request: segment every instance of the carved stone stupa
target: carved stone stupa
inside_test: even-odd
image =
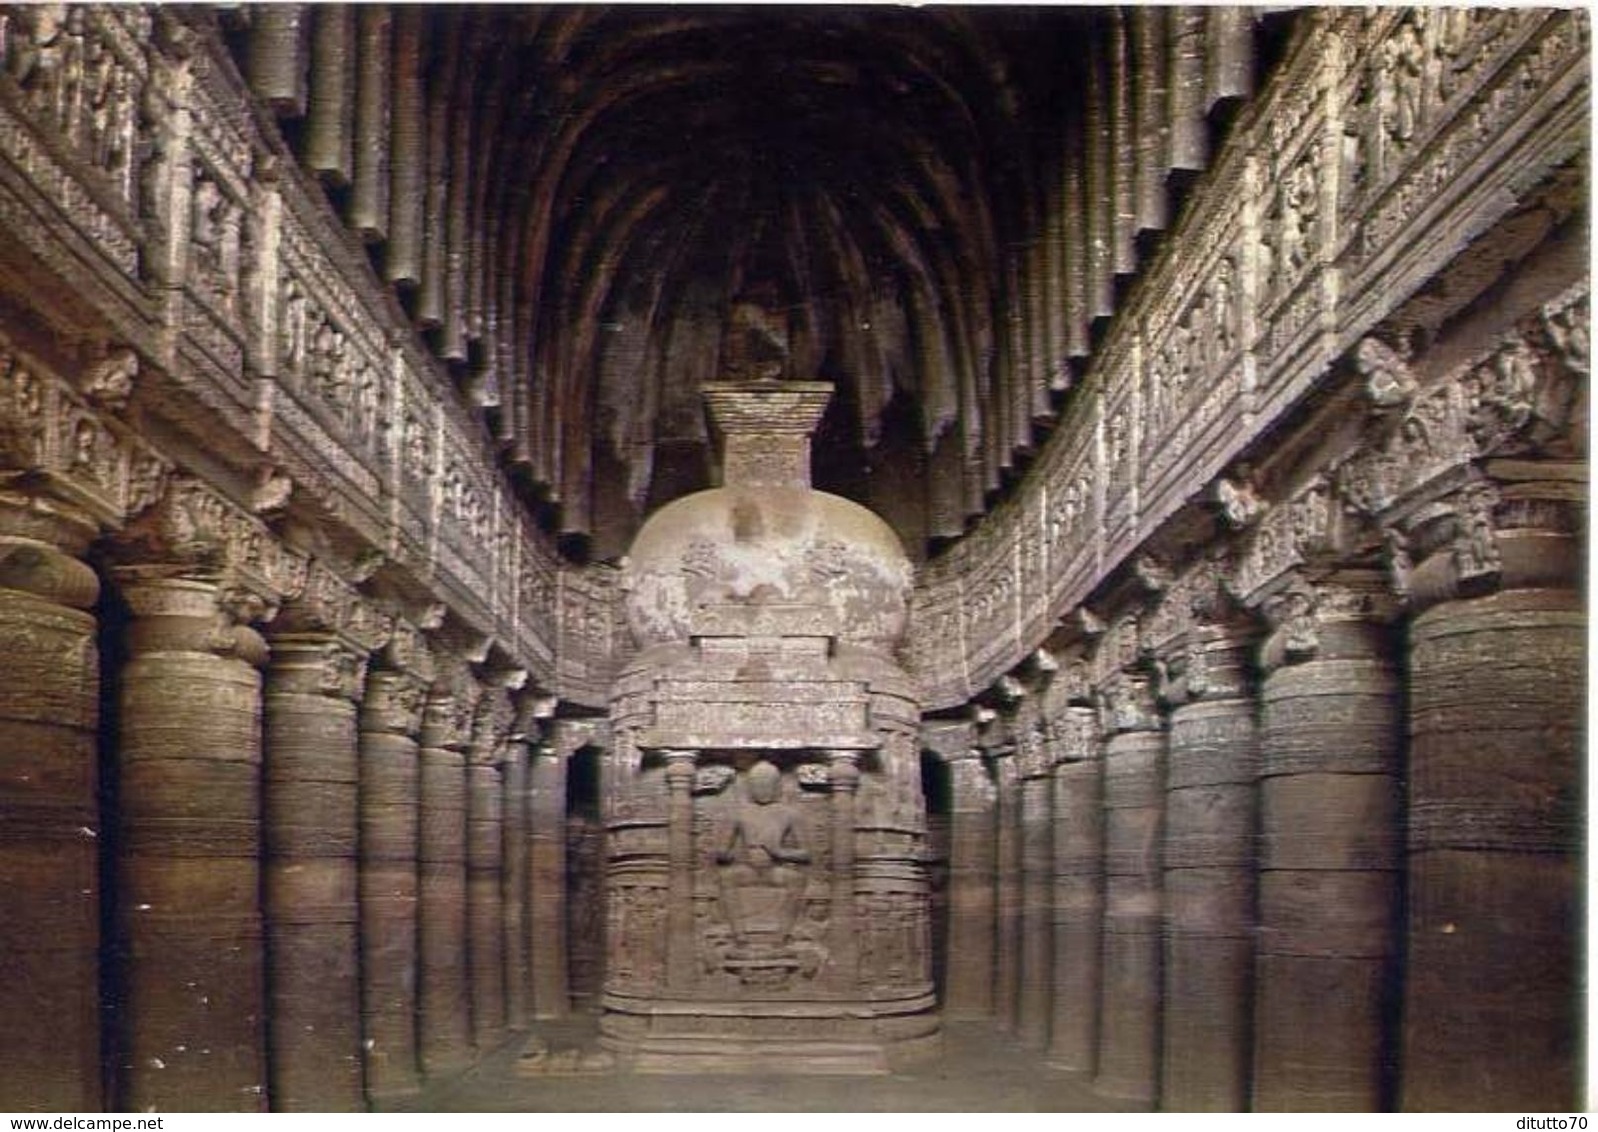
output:
[[[624,573],[628,623],[639,652],[617,679],[610,707],[615,743],[607,769],[607,968],[601,1036],[605,1046],[644,1071],[881,1072],[936,1045],[938,1027],[929,960],[928,891],[921,864],[926,820],[919,776],[917,694],[895,655],[906,623],[911,567],[888,524],[858,504],[810,488],[810,437],[833,390],[826,383],[762,381],[710,384],[703,392],[724,447],[723,486],[676,501],[650,518],[633,544]]]

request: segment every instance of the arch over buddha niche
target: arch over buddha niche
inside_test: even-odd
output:
[[[757,379],[706,384],[702,393],[723,446],[723,484],[663,507],[643,526],[623,567],[626,614],[637,652],[616,680],[609,708],[614,740],[605,777],[607,954],[601,1033],[604,1045],[638,1070],[882,1072],[935,1048],[939,1031],[932,980],[928,887],[922,861],[926,830],[917,740],[920,703],[897,654],[907,623],[912,568],[894,532],[867,508],[810,488],[810,438],[832,393],[831,384]]]

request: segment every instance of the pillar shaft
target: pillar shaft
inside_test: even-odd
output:
[[[1054,876],[1053,989],[1048,1056],[1051,1065],[1076,1072],[1091,1073],[1096,1069],[1100,988],[1102,915],[1103,821],[1100,742],[1092,709],[1070,708],[1059,726],[1068,733],[1061,737],[1064,760],[1053,771]]]
[[[695,951],[692,891],[693,865],[693,804],[691,792],[695,752],[667,752],[666,776],[668,789],[668,855],[667,984],[679,992],[686,992],[693,982]]]
[[[994,912],[994,792],[991,779],[974,750],[965,757],[950,760],[952,799],[950,822],[949,907],[945,1014],[952,1018],[988,1018],[993,1014]]]
[[[1163,896],[1166,912],[1161,1107],[1170,1112],[1238,1112],[1247,1109],[1251,1051],[1257,754],[1255,707],[1245,676],[1244,644],[1224,638],[1194,641],[1190,647],[1185,701],[1172,708],[1169,717]]]
[[[0,655],[5,657],[6,678],[0,681],[0,827],[8,831],[0,851],[0,883],[7,892],[7,914],[0,917],[0,953],[6,956],[6,977],[0,981],[0,1052],[7,1070],[0,1078],[0,1107],[12,1110],[98,1111],[102,1106],[98,1004],[100,905],[97,853],[102,832],[97,800],[96,730],[99,713],[99,666],[95,619],[90,612],[99,590],[94,573],[70,554],[39,538],[0,536]]]
[[[1004,1030],[1014,1032],[1017,1027],[1020,992],[1020,945],[1022,886],[1020,787],[1012,753],[1006,752],[1004,756],[993,760],[997,781],[996,828],[994,862],[995,910],[993,990],[995,1020]]]
[[[829,757],[830,800],[832,827],[832,920],[834,925],[831,958],[843,987],[855,986],[859,978],[858,924],[856,917],[856,847],[856,797],[859,786],[858,751],[833,751]]]
[[[1383,628],[1363,620],[1304,612],[1316,597],[1294,596],[1300,607],[1265,644],[1268,669],[1262,695],[1260,808],[1259,935],[1255,992],[1254,1108],[1261,1110],[1365,1111],[1386,1104],[1384,1066],[1390,1059],[1387,1029],[1398,876],[1398,690]]]
[[[420,682],[398,672],[372,672],[360,716],[359,823],[359,906],[361,951],[363,1043],[368,1093],[374,1100],[413,1093],[419,1088],[416,1024],[419,757],[417,741],[423,692]]]
[[[1020,832],[1022,867],[1022,903],[1020,928],[1018,1034],[1025,1045],[1040,1049],[1047,1045],[1052,983],[1052,923],[1053,852],[1051,822],[1053,781],[1049,776],[1043,775],[1024,778],[1020,785]]]
[[[532,1003],[535,1019],[555,1019],[565,1017],[570,1009],[566,936],[565,819],[566,797],[566,761],[545,748],[536,749],[530,766],[529,817],[529,933],[528,944],[532,981]]]
[[[1104,1095],[1147,1103],[1155,1100],[1159,1032],[1161,939],[1159,834],[1165,737],[1154,717],[1143,680],[1130,678],[1117,695],[1137,704],[1134,724],[1122,719],[1106,740],[1104,758],[1104,869],[1105,883],[1099,1047],[1095,1086]]]
[[[507,759],[502,769],[503,916],[506,1026],[515,1031],[526,1030],[531,1017],[531,988],[527,949],[528,939],[526,922],[528,885],[527,812],[528,752],[525,740],[517,734],[507,745]]]
[[[428,1075],[460,1068],[473,1058],[467,974],[466,761],[464,750],[468,736],[470,704],[461,702],[465,692],[457,689],[431,695],[424,718],[420,756],[420,802],[418,945],[418,1046],[422,1069]]]
[[[1400,1104],[1403,1109],[1492,1111],[1580,1107],[1581,983],[1582,708],[1586,615],[1575,582],[1579,569],[1573,506],[1510,502],[1493,508],[1483,496],[1479,525],[1455,533],[1482,536],[1480,563],[1496,569],[1500,592],[1474,596],[1459,572],[1457,545],[1445,545],[1416,571],[1415,589],[1433,590],[1409,626],[1408,910]],[[1535,496],[1539,486],[1527,483],[1504,491]]]
[[[506,986],[504,959],[504,921],[501,888],[503,877],[501,852],[503,835],[502,784],[500,767],[486,758],[493,752],[479,751],[468,771],[468,875],[469,949],[473,1040],[478,1049],[486,1052],[504,1039]]]
[[[329,634],[275,634],[264,699],[265,895],[268,955],[268,1046],[273,1108],[280,1111],[358,1111],[362,1106],[357,876],[358,805],[356,700],[361,692],[364,659]]]
[[[212,581],[121,575],[133,619],[128,632],[129,659],[121,675],[119,796],[121,812],[118,917],[126,957],[122,974],[121,1108],[142,1111],[263,1110],[267,1104],[260,864],[261,682],[256,666],[266,657],[264,641],[250,628],[234,625],[218,608],[218,586]]]

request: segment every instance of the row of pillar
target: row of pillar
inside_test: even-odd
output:
[[[1089,1075],[1100,1094],[1177,1111],[1521,1109],[1578,1104],[1579,742],[1584,629],[1571,524],[1500,513],[1492,582],[1475,588],[1456,578],[1460,549],[1443,539],[1411,577],[1406,616],[1380,573],[1355,570],[1296,575],[1258,603],[1264,623],[1234,605],[1232,617],[1191,623],[1168,657],[1141,647],[1110,661],[1112,632],[1081,665],[1090,675],[1073,690],[1044,687],[1036,694],[1051,707],[1049,757],[1029,766],[1015,757],[1016,715],[973,730],[965,748],[939,740],[952,771],[948,1014],[992,1018],[1059,1068]]]
[[[106,587],[84,560],[90,529],[34,499],[0,505],[0,652],[9,657],[0,695],[0,823],[13,832],[0,847],[0,873],[18,897],[0,927],[11,976],[0,985],[0,1045],[8,1056],[0,1108],[73,1110],[353,1110],[418,1089],[425,1074],[455,1070],[529,1021],[567,1010],[564,965],[550,962],[547,922],[564,919],[564,865],[550,850],[563,842],[565,800],[560,759],[517,728],[508,692],[469,680],[435,681],[288,607],[273,622],[264,601],[193,565],[116,565]]]

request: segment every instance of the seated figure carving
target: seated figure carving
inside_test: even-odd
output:
[[[806,850],[794,806],[780,801],[781,773],[774,764],[761,760],[745,773],[747,800],[739,808],[725,844],[717,854],[721,899],[725,917],[732,934],[732,946],[725,963],[747,981],[781,980],[800,964],[790,937],[802,906],[810,853]]]

